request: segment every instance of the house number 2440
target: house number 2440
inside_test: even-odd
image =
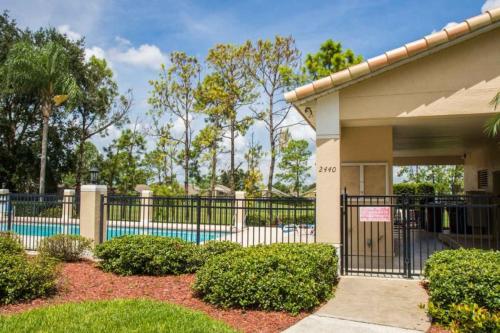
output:
[[[318,172],[323,173],[332,173],[336,172],[336,167],[332,166],[320,166]]]

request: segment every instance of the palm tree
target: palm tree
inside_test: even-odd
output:
[[[492,137],[493,137],[497,136],[500,132],[500,113],[498,113],[487,120],[484,131],[488,135]],[[497,108],[500,104],[500,92],[498,92],[495,97],[494,97],[490,103],[493,107],[496,112]]]
[[[7,74],[11,83],[15,89],[35,95],[39,101],[39,107],[43,118],[40,166],[40,171],[39,194],[45,194],[45,183],[49,120],[53,112],[54,108],[59,106],[67,100],[68,96],[76,93],[76,84],[74,79],[69,70],[69,60],[66,50],[59,44],[52,42],[47,43],[42,46],[37,46],[30,42],[23,41],[14,45],[10,51],[6,62]]]

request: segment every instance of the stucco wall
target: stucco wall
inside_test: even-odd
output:
[[[490,113],[491,109],[489,102],[500,87],[500,29],[496,29],[474,38],[409,63],[381,74],[340,91],[341,122],[345,123],[360,120],[366,120],[428,116],[463,115],[467,114]]]
[[[376,127],[343,127],[341,131],[341,156],[342,162],[386,162],[392,164],[393,152],[393,144],[392,127],[388,126],[378,126]]]
[[[493,145],[478,147],[466,153],[464,168],[464,187],[465,191],[478,191],[478,185],[477,172],[484,169],[488,170],[488,174],[489,182],[487,192],[493,192],[493,171],[497,171],[500,170],[500,149],[498,145]]]

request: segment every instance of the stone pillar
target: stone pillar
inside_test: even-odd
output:
[[[98,244],[106,239],[106,228],[107,222],[106,209],[102,209],[103,217],[103,224],[101,227],[101,197],[107,195],[107,189],[106,185],[82,185],[80,192],[80,235],[94,241],[94,244]]]
[[[152,222],[153,216],[153,201],[152,196],[153,198],[153,192],[150,190],[142,190],[140,194],[141,195],[140,216],[140,222],[147,223]]]
[[[237,230],[238,231],[243,230],[245,226],[245,201],[244,203],[245,196],[245,192],[243,191],[236,191],[235,193],[236,209],[235,213],[236,215],[235,222],[235,226]]]
[[[64,189],[63,200],[62,212],[62,216],[61,217],[63,221],[68,221],[73,218],[73,206],[75,197],[75,190],[73,189]]]
[[[341,243],[340,230],[341,232],[340,203],[341,189],[340,181],[341,177],[340,148],[340,139],[317,139],[316,168],[316,182],[317,186],[316,193],[316,241],[338,245]]]
[[[7,189],[0,189],[0,219],[2,219],[2,220],[8,215],[9,205],[10,204],[8,198],[9,200],[8,194],[9,196],[9,190]]]

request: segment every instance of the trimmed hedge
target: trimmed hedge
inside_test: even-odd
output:
[[[294,224],[298,225],[303,224],[315,224],[315,218],[313,213],[309,214],[304,214],[303,212],[299,212],[295,217],[293,211],[288,215],[282,214],[275,217],[271,220],[268,214],[255,214],[249,213],[246,217],[246,224],[250,226],[271,226],[279,224],[290,225]]]
[[[80,260],[85,252],[91,249],[92,241],[79,235],[69,235],[60,234],[45,238],[40,243],[38,250],[40,255],[53,258],[61,261],[72,262]]]
[[[393,184],[393,191],[394,195],[404,195],[402,194],[411,195],[435,195],[435,189],[433,183],[424,183],[408,182],[403,183]]]
[[[0,232],[0,255],[5,254],[10,254],[14,255],[17,254],[22,254],[24,253],[24,249],[20,241],[20,238],[15,234],[11,232]]]
[[[142,235],[128,235],[117,237],[96,246],[94,253],[98,258],[102,260],[99,265],[103,270],[121,275],[148,275],[159,276],[161,275],[193,273],[212,257],[232,251],[238,250],[242,248],[240,244],[228,241],[209,241],[201,245],[197,245],[178,238],[171,238],[158,236]]]
[[[500,331],[500,252],[475,249],[443,250],[434,254],[427,260],[424,275],[428,281],[428,286],[430,298],[429,303],[429,313],[434,320],[444,325],[449,326],[460,332],[493,332],[495,328]]]
[[[141,235],[124,235],[126,236],[117,237],[96,246],[94,253],[98,258],[102,260],[99,265],[105,271],[112,272],[121,275],[151,275],[155,276],[173,274],[177,275],[187,273],[192,273],[203,263],[203,259],[201,249],[197,246],[181,239],[157,236]]]
[[[224,254],[231,251],[239,250],[243,248],[241,244],[229,241],[223,241],[211,240],[213,241],[208,241],[204,243],[201,247],[202,254],[203,256],[204,262],[213,257],[219,255]]]
[[[54,262],[41,259],[42,258],[29,259],[23,254],[8,254],[2,253],[0,256],[0,304],[9,304],[33,299],[50,295],[56,290],[56,278],[57,274]]]
[[[206,302],[223,307],[252,308],[267,310],[283,310],[296,314],[303,310],[310,310],[331,296],[333,286],[337,279],[337,258],[334,247],[324,244],[274,244],[272,245],[251,247],[233,251],[213,257],[197,272],[193,288],[196,294]]]

